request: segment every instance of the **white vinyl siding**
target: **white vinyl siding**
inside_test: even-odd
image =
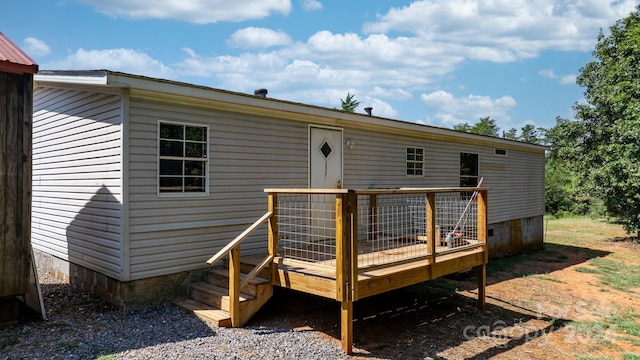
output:
[[[256,117],[172,104],[165,104],[132,98],[130,113],[130,181],[129,185],[130,207],[130,261],[131,280],[202,268],[208,258],[267,211],[267,197],[263,190],[269,187],[281,187],[306,188],[308,183],[307,150],[308,125],[304,123]],[[159,118],[168,121],[207,125],[209,129],[209,195],[195,198],[158,197],[156,193],[157,169],[157,122]],[[266,227],[262,226],[242,247],[243,254],[262,251],[266,248]]]
[[[310,115],[295,104],[285,119],[216,110],[215,104],[162,95],[168,101],[150,100],[156,95],[146,91],[137,91],[133,86],[123,92],[132,96],[124,99],[114,89],[112,94],[54,88],[36,88],[34,101],[33,244],[35,248],[123,281],[134,280],[204,268],[206,260],[267,211],[265,188],[306,188],[309,184],[309,126],[342,128],[344,137],[355,145],[343,148],[343,187],[353,189],[413,187],[458,187],[460,179],[460,152],[478,154],[479,173],[489,191],[489,224],[543,215],[544,211],[544,149],[483,139],[481,144],[454,136],[433,135],[428,128],[414,136],[400,135],[379,127],[358,126],[357,122],[345,122],[341,127],[338,112],[335,120],[318,125],[295,117]],[[160,121],[208,126],[208,177],[207,192],[196,196],[158,196],[158,126]],[[266,226],[262,226],[243,244],[242,255],[264,252],[267,244]],[[407,147],[423,148],[423,176],[407,176]],[[495,156],[496,146],[508,150],[508,156]],[[250,111],[270,113],[247,104]],[[122,180],[122,169],[128,178]]]
[[[121,113],[121,96],[113,94],[102,94],[76,90],[49,88],[36,88],[34,92],[33,151],[32,243],[35,248],[63,259],[119,279],[121,275],[122,242],[121,235]]]
[[[413,138],[391,134],[357,129],[344,129],[344,136],[353,140],[358,145],[344,151],[344,188],[444,187],[458,187],[460,180],[460,152],[478,154],[479,176],[484,177],[483,187],[490,188],[489,193],[488,222],[493,223],[544,215],[544,151],[532,152],[519,150],[515,147],[508,149],[509,157],[495,157],[493,146],[476,145],[463,142]],[[426,149],[424,177],[406,177],[406,146],[408,142],[421,145]]]

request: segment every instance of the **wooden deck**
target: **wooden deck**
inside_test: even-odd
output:
[[[361,270],[358,274],[357,285],[354,285],[354,292],[353,301],[441,277],[447,275],[464,271],[484,264],[485,251],[482,246],[472,248],[435,257],[435,263],[431,257],[421,257],[398,264],[382,267]],[[274,261],[275,267],[275,275],[272,281],[274,285],[332,299],[336,299],[336,270],[326,266],[276,257]],[[252,263],[254,259],[248,258],[242,261]],[[257,261],[262,256],[253,258]]]
[[[353,333],[353,303],[357,300],[474,268],[478,275],[478,308],[485,308],[486,267],[488,256],[486,237],[486,211],[487,189],[473,188],[453,188],[447,189],[336,190],[324,189],[268,189],[268,212],[207,261],[211,265],[229,254],[229,296],[218,294],[208,296],[215,299],[222,298],[221,303],[229,313],[231,326],[242,326],[261,304],[268,300],[272,292],[267,289],[261,291],[265,296],[256,296],[254,306],[247,310],[243,302],[247,301],[241,292],[258,275],[264,277],[270,286],[277,286],[336,300],[341,303],[341,341],[343,349],[348,354],[352,353]],[[240,244],[253,230],[266,222],[268,226],[268,255],[240,257]],[[402,212],[405,220],[386,222],[379,215],[386,206],[394,207],[395,212]],[[474,209],[467,234],[457,231],[469,207]],[[331,203],[332,214],[313,217],[320,212],[313,201],[323,196],[323,207]],[[440,229],[453,229],[446,232],[452,247],[443,246]],[[388,234],[398,234],[400,241],[397,245],[389,246]],[[383,246],[376,250],[365,241],[374,242],[379,240]],[[358,217],[358,208],[368,212],[365,217]],[[359,237],[358,229],[373,229]],[[393,199],[397,195],[414,197],[409,201],[405,198]],[[384,196],[390,196],[386,200],[390,205],[378,200]],[[294,199],[279,202],[279,196]],[[384,227],[391,228],[391,232],[380,230]],[[241,264],[249,264],[249,268],[241,268]],[[435,197],[446,193],[447,198]],[[333,234],[327,242],[326,234]],[[416,207],[416,199],[422,203]],[[288,245],[294,245],[288,253]],[[370,223],[357,223],[364,220]]]

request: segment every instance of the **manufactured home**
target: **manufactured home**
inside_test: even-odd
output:
[[[544,181],[545,147],[429,126],[274,99],[258,94],[244,94],[195,85],[104,70],[94,71],[40,71],[34,81],[32,242],[40,265],[122,307],[180,298],[191,283],[202,279],[207,260],[268,211],[270,195],[296,188],[303,202],[312,202],[304,189],[333,189],[337,195],[356,188],[370,207],[376,192],[398,193],[412,189],[463,188],[476,188],[481,178],[486,210],[486,227],[478,222],[489,256],[501,256],[543,246]],[[431,192],[424,191],[421,203],[410,197],[399,200],[408,211],[402,226],[412,222],[410,215],[420,214],[423,229],[427,223],[429,237],[446,238],[445,227],[423,217]],[[249,256],[268,253],[270,230],[262,226],[242,241],[242,254]],[[321,206],[305,204],[301,218],[322,212]],[[476,205],[475,195],[459,195],[457,203]],[[374,224],[358,224],[358,229],[378,227],[378,213]],[[324,254],[315,260],[328,260]],[[465,213],[463,208],[453,218]],[[282,243],[288,239],[280,233]]]

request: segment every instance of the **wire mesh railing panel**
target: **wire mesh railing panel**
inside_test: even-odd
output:
[[[427,193],[420,194],[393,194],[375,195],[375,198],[370,195],[359,195],[358,200],[358,254],[358,267],[364,267],[403,261],[428,255],[430,254],[427,239]],[[478,243],[477,208],[476,194],[472,192],[435,193],[435,253]]]
[[[375,200],[369,196],[363,195],[358,197],[359,209],[359,223],[358,264],[359,268],[396,262],[427,255],[426,231],[424,229],[424,225],[420,226],[415,207],[410,204],[418,203],[420,198],[424,198],[424,194],[386,194],[382,195],[375,195]],[[423,208],[426,201],[422,200]]]
[[[278,229],[279,233],[278,248],[279,254],[285,258],[309,262],[329,267],[335,267],[336,247],[336,226],[335,221],[336,207],[336,194],[279,194],[278,199]]]
[[[477,202],[477,193],[471,192],[456,192],[452,193],[442,193],[436,194],[436,233],[437,251],[457,248],[478,243]]]
[[[349,241],[357,241],[358,255],[358,268],[364,268],[405,262],[443,252],[447,252],[478,244],[478,214],[477,193],[471,191],[432,193],[427,192],[404,194],[393,193],[357,194],[357,238]],[[277,209],[278,225],[278,253],[285,258],[314,263],[314,265],[336,268],[336,196],[344,196],[336,194],[306,194],[280,193],[278,197]],[[435,196],[434,248],[429,244],[427,234],[427,196]]]

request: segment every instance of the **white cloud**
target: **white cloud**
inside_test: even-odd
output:
[[[552,69],[545,69],[541,70],[537,73],[542,77],[551,79],[555,79],[558,77],[555,75],[555,71]]]
[[[577,76],[572,74],[568,75],[566,75],[561,77],[559,81],[560,84],[565,85],[571,85],[576,84],[576,82]]]
[[[448,1],[432,0],[420,0],[400,8],[394,8],[383,14],[378,15],[377,21],[364,24],[364,31],[368,33],[390,33],[394,31],[407,32],[433,46],[445,46],[456,54],[470,59],[487,60],[497,62],[503,62],[534,57],[544,50],[569,50],[586,51],[594,47],[599,28],[607,28],[617,20],[628,15],[635,8],[636,0],[567,0],[562,2],[551,0],[452,0]]]
[[[348,91],[347,87],[356,90],[360,94],[380,101],[412,98],[412,92],[443,77],[454,69],[463,58],[458,56],[451,56],[446,48],[430,47],[416,39],[402,37],[396,38],[375,34],[364,37],[354,33],[334,34],[328,31],[320,31],[309,37],[306,42],[296,42],[269,52],[248,52],[234,56],[202,56],[189,49],[185,49],[186,58],[174,66],[180,74],[191,76],[212,77],[218,80],[217,86],[246,93],[257,87],[268,87],[270,93],[279,98],[333,107]],[[250,44],[257,38],[267,33],[271,39],[276,39],[280,33],[254,29],[235,33],[233,38],[237,43]],[[393,110],[385,110],[384,114],[398,114]],[[330,89],[319,94],[319,89]]]
[[[436,122],[445,127],[451,127],[452,125],[465,122],[471,124],[476,123],[480,118],[488,116],[495,120],[498,125],[502,128],[507,128],[511,118],[508,112],[516,106],[516,101],[510,96],[505,96],[495,99],[488,96],[470,95],[463,97],[456,97],[452,94],[442,90],[439,90],[428,94],[421,95],[421,100],[431,111],[434,115],[429,122],[432,123]]]
[[[247,27],[249,28],[240,29],[233,33],[227,43],[233,47],[247,49],[264,49],[275,46],[285,46],[292,43],[292,39],[283,31],[275,31],[270,29],[253,27]]]
[[[320,10],[323,8],[323,4],[316,0],[302,0],[302,6],[305,10],[309,11]]]
[[[288,15],[291,9],[291,0],[248,0],[238,1],[216,0],[112,0],[108,1],[100,0],[76,0],[76,1],[93,6],[97,11],[109,16],[142,19],[171,19],[200,24],[204,24],[220,22],[239,22],[252,19],[262,19],[277,13]]]
[[[175,74],[173,70],[146,54],[132,49],[121,49],[89,50],[80,49],[63,59],[44,64],[41,68],[47,69],[76,70],[74,69],[90,70],[105,69],[162,78],[174,78]]]
[[[556,80],[558,80],[558,83],[562,85],[572,85],[576,83],[577,76],[573,74],[563,75],[561,76],[557,75],[553,69],[543,69],[538,72],[538,73],[541,77]]]
[[[25,38],[23,43],[25,52],[31,56],[36,57],[40,57],[49,55],[51,51],[50,47],[43,41],[33,37]]]

